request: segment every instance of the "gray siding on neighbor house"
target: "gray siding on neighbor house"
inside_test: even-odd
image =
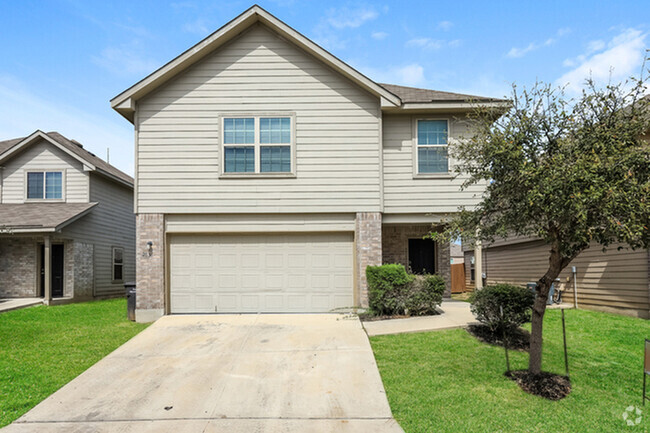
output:
[[[469,122],[465,119],[442,115],[398,115],[383,115],[383,160],[384,182],[384,213],[440,213],[457,212],[459,206],[466,206],[470,207],[478,203],[483,188],[479,186],[473,186],[463,191],[459,189],[466,177],[451,178],[418,178],[414,176],[414,161],[413,147],[415,143],[415,119],[447,119],[449,123],[449,142],[451,143],[464,137],[468,138],[471,133]],[[450,159],[449,169],[453,172],[453,161]]]
[[[137,145],[136,201],[138,213],[296,213],[380,211],[380,109],[379,100],[263,26],[258,24],[138,102],[136,119]],[[219,116],[230,113],[295,113],[297,178],[277,178],[219,179]]]
[[[135,280],[135,216],[133,212],[133,198],[131,189],[111,181],[99,174],[93,173],[90,177],[90,201],[99,203],[90,213],[62,230],[62,236],[69,238],[74,238],[75,242],[86,244],[94,244],[93,252],[94,256],[94,296],[105,296],[124,293],[123,282]],[[124,277],[122,281],[112,281],[112,247],[124,247]]]
[[[571,303],[573,298],[573,281],[566,282],[566,278],[571,276],[571,267],[576,266],[577,273],[578,301],[579,306],[587,308],[619,310],[628,314],[647,317],[650,309],[649,276],[649,252],[645,250],[616,249],[620,245],[613,245],[604,252],[600,246],[594,244],[578,256],[560,275],[561,283],[566,285],[568,290],[565,300]],[[540,240],[485,248],[483,252],[484,258],[484,270],[487,274],[487,283],[506,282],[520,285],[538,280],[547,271],[549,247]],[[473,253],[469,250],[466,254],[466,264]],[[466,270],[469,284],[469,265]]]
[[[32,170],[60,170],[65,171],[65,179],[64,198],[66,202],[89,202],[89,174],[83,170],[82,163],[45,140],[41,140],[15,156],[4,163],[1,170],[2,176],[2,182],[0,188],[1,203],[24,203],[26,195],[26,172]]]

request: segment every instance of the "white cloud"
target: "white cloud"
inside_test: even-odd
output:
[[[571,30],[568,28],[562,28],[556,31],[555,36],[548,38],[542,43],[532,42],[526,46],[522,48],[517,47],[513,47],[507,52],[506,56],[510,58],[520,58],[531,52],[541,48],[550,46],[556,43],[558,39],[569,33]]]
[[[448,31],[453,27],[453,23],[449,21],[442,21],[438,23],[437,28],[440,30],[444,31]]]
[[[370,78],[377,82],[409,86],[427,86],[427,80],[424,75],[424,68],[419,64],[415,63],[402,66],[388,66],[384,68],[376,68],[358,65],[353,61],[347,62]]]
[[[568,59],[563,62],[565,66],[573,67],[573,69],[567,72],[556,81],[557,85],[566,86],[569,92],[580,92],[587,78],[591,77],[596,83],[601,85],[607,83],[610,79],[615,82],[624,80],[630,76],[639,72],[645,56],[645,43],[647,34],[635,29],[630,28],[625,30],[613,38],[606,44],[601,41],[593,41],[588,44],[586,52],[574,59]]]
[[[207,25],[205,19],[199,18],[194,21],[188,22],[183,26],[183,30],[189,33],[196,34],[200,36],[205,36],[210,33],[210,29]]]
[[[119,47],[107,47],[97,56],[92,56],[92,62],[104,68],[117,75],[124,76],[140,76],[148,74],[152,72],[160,66],[160,62],[146,57],[142,50],[126,46]]]
[[[57,131],[69,138],[77,140],[83,144],[86,149],[105,159],[107,147],[111,149],[111,163],[129,174],[133,174],[133,133],[132,126],[126,120],[120,121],[114,116],[101,116],[92,114],[75,106],[66,105],[58,101],[49,100],[37,95],[26,87],[24,83],[10,76],[0,76],[0,140],[26,136],[38,129],[45,131]]]
[[[430,50],[435,50],[440,49],[443,45],[444,41],[436,40],[429,38],[424,37],[422,38],[415,38],[410,40],[406,42],[406,46],[410,46],[419,47]]]
[[[386,38],[389,34],[385,32],[381,31],[375,31],[377,32],[372,32],[371,35],[372,38],[378,40],[382,40]]]
[[[377,11],[373,8],[362,7],[354,9],[350,9],[346,7],[335,9],[330,9],[327,14],[328,16],[326,20],[329,25],[336,29],[353,28],[359,27],[368,21],[376,19],[379,15]]]

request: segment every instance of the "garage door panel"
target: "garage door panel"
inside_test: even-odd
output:
[[[353,245],[351,233],[321,233],[317,234],[229,235],[178,235],[170,237],[171,309],[173,313],[210,312],[239,312],[324,312],[341,307],[347,307],[353,305]]]

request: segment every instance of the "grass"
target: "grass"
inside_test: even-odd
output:
[[[148,325],[132,323],[126,319],[126,301],[121,299],[49,307],[41,306],[12,311],[0,314],[0,427],[9,424],[125,342],[144,329]]]
[[[566,314],[568,352],[573,390],[567,398],[554,402],[524,393],[514,382],[505,377],[505,358],[503,349],[478,342],[463,329],[425,333],[372,337],[371,342],[394,416],[406,432],[545,432],[623,432],[646,431],[650,425],[650,405],[640,425],[628,428],[622,416],[627,406],[642,406],[643,354],[644,339],[650,336],[650,322],[646,320],[581,310],[567,310]],[[564,374],[564,365],[560,311],[550,309],[545,316],[543,370]],[[516,352],[511,354],[512,369],[527,368],[528,353]]]

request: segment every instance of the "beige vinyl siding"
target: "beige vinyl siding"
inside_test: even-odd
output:
[[[83,170],[81,162],[44,140],[30,146],[25,150],[5,162],[2,171],[2,203],[24,203],[26,195],[26,171],[64,171],[65,184],[63,194],[66,202],[89,202],[89,174]]]
[[[613,245],[604,252],[600,246],[594,244],[578,256],[560,275],[561,281],[567,288],[565,301],[572,302],[573,296],[572,290],[573,281],[566,282],[566,278],[571,276],[571,267],[576,265],[577,271],[578,303],[580,307],[602,309],[622,309],[625,313],[647,317],[650,308],[648,272],[649,272],[649,251],[643,250],[617,249],[618,245]],[[522,285],[536,281],[546,272],[548,265],[549,246],[540,241],[533,241],[484,249],[485,267],[488,283],[505,282]],[[469,272],[466,278],[469,282]]]
[[[380,211],[379,148],[379,100],[261,25],[257,25],[137,103],[137,209],[139,213],[289,213]],[[219,178],[219,116],[231,113],[296,113],[296,178],[265,178],[231,179]]]
[[[474,186],[463,191],[459,189],[465,178],[414,178],[414,167],[413,146],[415,145],[414,128],[415,119],[447,119],[449,123],[449,143],[464,137],[469,137],[471,131],[466,120],[456,118],[452,116],[438,115],[433,116],[421,115],[383,115],[383,160],[384,182],[384,213],[437,213],[456,212],[459,206],[466,206],[470,207],[478,203],[483,187]],[[453,161],[450,160],[449,168],[453,171]]]
[[[72,238],[76,241],[84,243],[94,244],[94,258],[95,296],[106,296],[124,293],[123,282],[135,280],[135,216],[133,212],[133,197],[131,189],[109,180],[101,175],[93,173],[90,178],[90,201],[99,203],[90,213],[62,230],[63,236]],[[124,247],[124,258],[123,281],[119,282],[112,282],[112,247]]]

